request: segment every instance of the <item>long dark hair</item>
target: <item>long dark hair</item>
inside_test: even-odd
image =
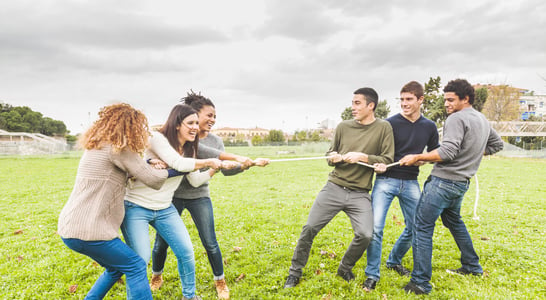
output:
[[[192,114],[198,114],[192,107],[184,104],[179,104],[174,106],[169,115],[168,119],[160,129],[159,131],[166,137],[170,144],[179,154],[182,147],[183,155],[185,157],[196,157],[197,153],[198,145],[199,140],[197,135],[193,142],[187,141],[181,148],[180,142],[178,138],[178,132],[177,127],[182,126],[182,123],[185,118]]]

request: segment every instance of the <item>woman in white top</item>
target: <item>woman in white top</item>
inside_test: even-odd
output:
[[[229,290],[225,278],[222,254],[216,237],[215,224],[212,202],[207,182],[198,187],[191,186],[188,181],[183,179],[179,187],[174,193],[173,204],[180,215],[186,208],[190,214],[198,232],[203,246],[206,251],[211,268],[218,299],[230,299]],[[200,151],[207,146],[223,154],[218,157],[225,159],[235,159],[241,162],[241,166],[230,170],[222,170],[223,175],[230,176],[241,173],[250,166],[264,166],[269,163],[269,159],[257,159],[253,161],[249,158],[230,154],[235,157],[227,157],[222,139],[210,132],[216,121],[216,110],[212,101],[200,94],[196,94],[192,91],[183,100],[185,104],[190,106],[197,111],[199,118],[199,130],[200,150],[196,157],[203,158],[216,157]],[[162,275],[167,255],[167,250],[169,246],[157,233],[152,254],[152,268],[151,287],[152,291],[159,289],[163,282]]]
[[[149,225],[153,226],[171,247],[178,261],[178,267],[182,288],[183,299],[201,299],[195,295],[195,265],[193,249],[190,237],[186,228],[171,201],[174,192],[182,180],[182,176],[168,178],[159,191],[149,188],[137,180],[128,186],[125,198],[125,216],[121,227],[126,243],[148,263],[151,253],[149,233]],[[192,186],[199,186],[211,178],[210,173],[222,167],[234,167],[217,159],[195,159],[198,146],[198,118],[195,110],[186,105],[178,104],[172,110],[167,121],[159,131],[154,133],[150,141],[150,147],[145,154],[147,158],[158,158],[177,171],[190,173],[185,175]],[[209,166],[211,171],[201,172],[197,169]],[[128,289],[128,295],[132,292]]]

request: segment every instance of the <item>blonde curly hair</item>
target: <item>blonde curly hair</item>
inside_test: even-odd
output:
[[[143,153],[147,146],[150,133],[146,116],[140,111],[125,103],[118,103],[101,108],[98,114],[99,118],[82,136],[79,142],[81,147],[88,150],[102,148],[105,144],[110,144],[116,153],[126,148],[134,152]]]

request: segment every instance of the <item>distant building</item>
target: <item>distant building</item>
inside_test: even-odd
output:
[[[318,123],[318,129],[331,129],[336,127],[336,122],[334,120],[326,119]]]
[[[269,134],[269,130],[257,127],[248,129],[246,128],[242,128],[222,127],[224,128],[213,129],[210,131],[225,140],[232,140],[237,138],[237,137],[241,138],[245,140],[251,140],[253,136],[258,136],[265,137]]]
[[[326,129],[321,129],[320,132],[320,137],[326,140],[332,140],[334,136],[335,129],[333,128],[328,128]]]
[[[546,116],[546,95],[522,95],[519,101],[522,112],[521,119],[526,121],[530,116],[534,116],[539,117],[544,119]]]
[[[528,120],[530,116],[534,116],[542,118],[546,117],[546,95],[534,95],[526,89],[512,87],[519,91],[520,94],[519,101],[521,113],[521,120]],[[489,90],[493,87],[499,86],[498,85],[486,84],[477,84],[472,86],[476,89],[485,87]]]

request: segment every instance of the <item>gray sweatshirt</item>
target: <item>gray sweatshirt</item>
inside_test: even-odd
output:
[[[443,161],[435,164],[431,172],[431,175],[446,179],[457,181],[464,181],[471,178],[477,171],[483,156],[493,154],[503,149],[503,143],[500,137],[491,127],[485,116],[473,108],[469,107],[449,115],[444,125],[443,132],[443,139],[440,148],[437,149],[440,156]]]
[[[218,158],[221,153],[225,151],[224,145],[222,139],[216,135],[209,133],[204,139],[200,139],[198,149],[197,158],[201,159],[212,158]],[[199,187],[194,187],[189,184],[188,180],[184,178],[175,192],[173,197],[185,199],[196,199],[204,197],[209,197],[208,181]],[[222,175],[229,176],[237,174],[243,171],[240,167],[238,167],[231,170],[222,170]],[[206,170],[207,168],[201,169]]]

